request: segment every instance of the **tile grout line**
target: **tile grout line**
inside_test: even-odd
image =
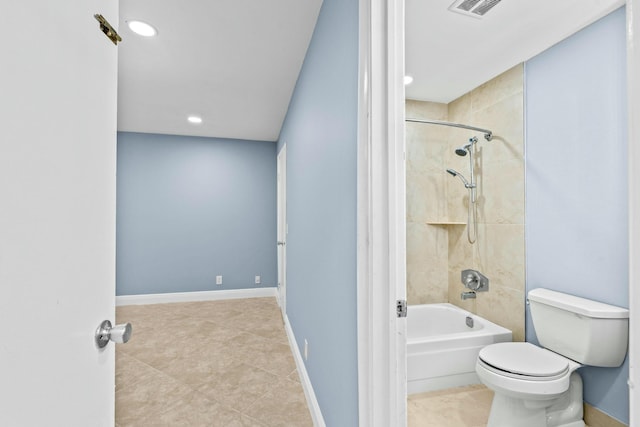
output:
[[[134,356],[124,353],[129,357],[144,365],[152,370],[157,374],[158,373],[165,377],[169,378],[175,381],[181,385],[186,387],[190,389],[195,392],[198,391],[194,389],[188,384],[183,382],[179,379],[170,374],[159,369],[141,360]],[[127,389],[143,381],[144,380],[139,380],[134,383],[126,386],[121,387],[120,390]],[[219,404],[220,402],[215,401]]]

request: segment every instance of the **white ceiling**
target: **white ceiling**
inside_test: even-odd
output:
[[[160,0],[128,0],[120,2],[120,32],[124,40],[119,46],[118,130],[125,131],[275,141],[278,137],[317,18],[323,0],[196,0],[182,1]],[[447,10],[454,0],[406,0],[406,72],[416,79],[406,89],[407,98],[440,102],[449,102],[515,65],[530,58],[622,5],[624,0],[504,0],[479,20]],[[131,19],[145,20],[155,26],[160,33],[155,38],[143,38],[132,33],[124,22]],[[192,114],[203,116],[203,124],[193,126],[185,119]]]
[[[406,0],[406,74],[414,76],[414,82],[406,87],[406,98],[448,103],[517,64],[529,59],[624,4],[624,0],[503,0],[481,19],[477,19],[449,11],[448,8],[455,0]]]
[[[187,1],[157,0],[128,0],[120,2],[120,19],[119,32],[124,39],[119,46],[118,130],[125,131],[204,136],[273,141],[278,138],[294,87],[315,26],[322,0],[192,0]],[[131,32],[125,22],[132,19],[147,21],[158,29],[158,36],[151,38],[141,37]],[[187,116],[192,114],[202,116],[203,124],[194,125],[187,122]]]

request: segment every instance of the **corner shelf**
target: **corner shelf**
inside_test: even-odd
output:
[[[451,221],[443,220],[436,220],[438,221],[433,220],[435,221],[427,221],[426,223],[427,225],[444,226],[458,226],[456,225],[467,226],[466,222]]]

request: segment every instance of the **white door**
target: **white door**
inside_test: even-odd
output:
[[[94,342],[94,332],[102,319],[114,320],[115,278],[115,185],[117,49],[100,30],[94,14],[101,14],[117,27],[118,0],[27,0],[23,1],[3,1],[0,7],[0,38],[2,42],[2,56],[0,60],[0,325],[0,426],[114,426],[114,344],[99,351]]]
[[[286,143],[281,149],[277,157],[277,237],[278,277],[278,293],[283,317],[286,316],[286,237],[287,233],[286,210]]]

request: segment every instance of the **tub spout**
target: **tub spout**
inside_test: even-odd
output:
[[[471,291],[467,292],[462,292],[461,295],[461,299],[464,300],[470,299],[474,299],[476,298],[476,294],[474,291]]]

